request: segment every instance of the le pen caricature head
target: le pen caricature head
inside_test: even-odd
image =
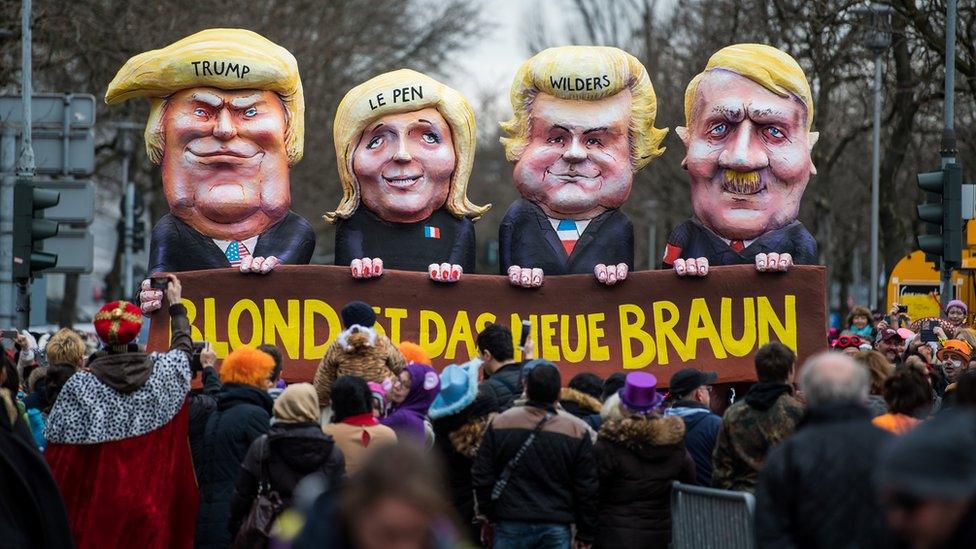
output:
[[[612,97],[625,90],[629,90],[632,96],[629,128],[631,163],[634,171],[640,170],[665,151],[660,145],[668,130],[654,127],[657,108],[657,99],[647,71],[637,58],[617,48],[593,46],[565,46],[546,49],[526,61],[517,72],[510,90],[510,99],[513,109],[513,117],[500,125],[507,136],[501,139],[508,161],[515,162],[519,160],[528,143],[530,115],[535,98],[541,93],[561,99],[595,101]]]
[[[150,113],[145,132],[147,154],[156,165],[162,161],[164,148],[164,134],[163,119],[169,97],[182,90],[208,87],[223,90],[260,90],[275,92],[283,104],[286,117],[285,146],[289,165],[294,165],[302,158],[304,137],[304,96],[296,60],[289,51],[254,32],[243,29],[216,28],[201,31],[160,49],[144,52],[129,59],[108,86],[105,98],[106,104],[113,105],[133,98],[146,97],[150,99]]]
[[[444,206],[454,217],[479,219],[491,206],[478,206],[469,201],[466,191],[473,164],[476,144],[476,128],[473,110],[467,100],[457,91],[421,73],[406,68],[379,75],[351,89],[339,104],[333,124],[334,139],[339,175],[343,190],[343,198],[335,211],[325,214],[325,220],[334,223],[350,217],[360,205],[363,198],[362,185],[356,175],[353,163],[355,154],[369,126],[384,117],[434,108],[449,125],[456,163],[450,178],[450,187]]]

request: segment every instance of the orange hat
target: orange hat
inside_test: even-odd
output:
[[[431,361],[427,352],[420,345],[408,341],[400,342],[398,349],[404,357],[407,363],[415,363],[419,364],[430,365]]]
[[[95,316],[93,322],[97,334],[102,341],[108,345],[114,347],[126,345],[137,337],[143,324],[143,317],[139,307],[129,302],[120,300],[105,304]]]
[[[965,361],[969,361],[972,353],[972,348],[967,342],[956,339],[952,339],[945,342],[944,347],[937,352],[938,360],[945,360],[948,355],[953,355],[963,359]]]

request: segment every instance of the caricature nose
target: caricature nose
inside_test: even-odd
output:
[[[587,158],[587,153],[585,147],[584,148],[578,137],[573,137],[569,147],[563,154],[563,158],[570,163],[576,163],[581,162]]]
[[[736,133],[719,157],[719,163],[721,167],[741,171],[751,171],[763,168],[768,165],[769,160],[760,142],[758,136],[754,134],[751,124],[744,123],[737,128]]]
[[[402,138],[398,140],[398,144],[396,152],[394,158],[395,161],[400,162],[410,162],[412,158],[407,148],[406,139]]]
[[[221,140],[229,140],[235,137],[237,133],[236,128],[233,122],[231,114],[228,109],[224,108],[219,111],[216,124],[213,131],[213,136]]]

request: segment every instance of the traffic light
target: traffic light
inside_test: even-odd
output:
[[[927,192],[929,198],[926,204],[917,206],[918,218],[928,224],[926,234],[917,235],[917,242],[920,249],[926,253],[926,259],[935,256],[939,257],[950,266],[958,266],[961,262],[962,238],[962,169],[956,164],[947,164],[941,171],[917,174],[918,187]]]
[[[59,231],[59,222],[43,218],[43,210],[57,205],[60,200],[60,192],[51,190],[36,188],[26,181],[21,181],[14,186],[14,195],[13,274],[15,279],[33,279],[34,273],[57,266],[58,258],[56,254],[44,253],[37,244],[42,240],[56,236]]]

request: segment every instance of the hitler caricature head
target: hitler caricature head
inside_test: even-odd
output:
[[[474,159],[476,130],[473,111],[463,96],[455,90],[427,76],[412,70],[403,69],[379,75],[349,91],[339,104],[333,126],[335,147],[344,196],[336,211],[325,214],[328,222],[349,218],[361,203],[384,221],[410,223],[426,219],[437,209],[444,207],[456,217],[479,218],[489,207],[472,205],[465,194]]]
[[[810,88],[802,69],[791,56],[775,48],[757,44],[739,44],[723,48],[711,57],[705,69],[689,83],[685,96],[686,127],[675,128],[688,151],[682,165],[690,173],[692,206],[695,215],[707,228],[727,239],[753,239],[768,231],[783,227],[796,219],[801,198],[811,175],[817,173],[809,155],[819,136],[812,131],[813,106]]]
[[[546,49],[525,62],[516,75],[511,88],[512,118],[501,125],[507,136],[502,139],[508,160],[515,163],[513,176],[517,188],[524,198],[535,203],[550,217],[566,219],[591,219],[610,209],[619,207],[629,197],[634,173],[664,152],[659,146],[667,131],[655,128],[656,97],[646,70],[636,58],[618,48],[587,46],[569,46]]]
[[[151,107],[145,134],[148,157],[161,166],[164,192],[172,213],[202,234],[216,239],[239,239],[256,236],[288,214],[290,203],[289,167],[300,161],[303,153],[304,99],[296,60],[288,51],[253,32],[240,29],[207,29],[161,49],[132,57],[112,80],[105,97],[109,105],[135,97],[150,97]]]

